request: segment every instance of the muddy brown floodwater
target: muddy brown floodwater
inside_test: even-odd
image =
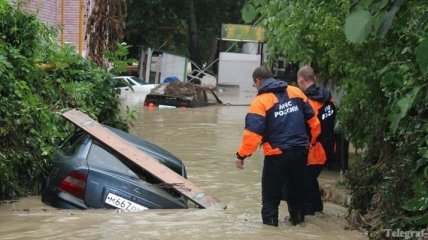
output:
[[[237,170],[234,165],[234,157],[241,137],[247,106],[219,106],[188,109],[147,109],[143,107],[144,96],[128,96],[122,103],[138,109],[138,117],[129,131],[166,149],[181,159],[186,166],[189,180],[220,200],[222,204],[227,205],[227,210],[209,209],[198,209],[193,206],[189,209],[147,210],[140,212],[123,212],[112,210],[58,210],[41,203],[39,195],[21,199],[17,202],[0,204],[0,239],[247,239],[294,239],[298,240],[315,239],[341,239],[352,240],[368,239],[362,232],[345,230],[347,209],[330,202],[325,203],[324,214],[307,217],[304,225],[292,226],[284,219],[287,215],[285,204],[281,202],[280,211],[280,223],[278,228],[266,226],[261,223],[260,211],[261,195],[260,183],[262,164],[262,154],[260,150],[246,161],[245,170]],[[240,104],[248,103],[254,93],[238,93],[223,88],[219,94],[223,101]],[[324,171],[320,177],[321,185],[335,186],[340,177],[338,172]]]

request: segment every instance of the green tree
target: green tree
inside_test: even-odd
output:
[[[254,21],[255,17],[261,16],[260,24],[267,29],[268,46],[273,52],[285,55],[289,61],[301,64],[310,64],[315,67],[323,82],[333,82],[340,92],[344,93],[339,102],[339,119],[340,125],[354,145],[363,151],[362,159],[347,173],[348,185],[353,194],[352,208],[360,212],[370,224],[367,226],[372,233],[373,238],[382,238],[382,229],[389,228],[411,229],[419,224],[426,227],[428,202],[427,189],[427,124],[428,52],[427,48],[428,30],[428,1],[386,0],[364,0],[354,1],[336,0],[327,4],[325,1],[309,0],[274,1],[250,0],[243,9],[243,18],[248,22]]]
[[[115,51],[117,46],[116,44],[124,39],[124,29],[127,12],[125,0],[112,0],[108,1],[100,0],[95,0],[92,11],[89,16],[87,25],[88,47],[88,58],[90,59],[101,67],[108,68],[108,61],[103,57],[103,53],[107,51]]]
[[[181,6],[178,5],[181,1],[167,0],[128,0],[127,2],[128,14],[126,22],[126,42],[134,46],[131,52],[133,57],[137,57],[139,53],[138,51],[138,47],[160,49],[165,49],[185,55],[187,55],[187,42],[186,23],[185,19],[178,17],[176,13]],[[168,46],[169,34],[173,37]]]
[[[132,51],[134,57],[138,56],[138,47],[148,48],[147,47],[175,52],[182,55],[188,56],[198,64],[210,63],[214,60],[217,49],[217,38],[220,37],[222,23],[237,23],[242,21],[240,18],[241,14],[240,10],[245,2],[244,0],[235,1],[219,0],[198,1],[150,0],[146,0],[138,1],[128,0],[128,15],[126,27],[126,41],[135,47]]]

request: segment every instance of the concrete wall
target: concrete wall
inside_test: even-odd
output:
[[[248,54],[240,53],[220,52],[219,60],[218,81],[218,85],[230,85],[239,86],[241,91],[250,91],[254,90],[252,78],[252,73],[256,67],[260,66],[261,58],[261,54]]]

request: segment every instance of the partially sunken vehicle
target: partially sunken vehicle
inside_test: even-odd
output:
[[[175,81],[170,83],[164,83],[151,90],[150,94],[147,94],[144,102],[144,106],[153,106],[160,107],[164,106],[171,107],[187,107],[191,108],[196,107],[201,107],[222,104],[222,101],[218,97],[212,88],[203,86],[199,84],[190,83],[188,82]]]
[[[127,211],[136,211],[145,209],[182,208],[188,208],[187,201],[183,196],[174,189],[143,170],[125,160],[119,155],[92,137],[79,127],[59,144],[52,156],[55,163],[44,183],[42,198],[43,202],[54,207],[66,209],[117,208]],[[135,146],[151,157],[169,168],[184,178],[187,178],[185,166],[182,161],[167,151],[141,138],[112,127],[104,126],[109,130],[116,134],[130,144]]]

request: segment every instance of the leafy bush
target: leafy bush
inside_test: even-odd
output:
[[[127,123],[120,115],[120,104],[118,96],[113,87],[112,80],[108,73],[81,57],[69,46],[59,47],[54,39],[56,35],[54,31],[41,23],[34,15],[24,12],[8,1],[0,0],[0,68],[0,131],[0,194],[0,199],[13,198],[38,193],[41,181],[50,163],[48,156],[52,149],[54,137],[64,137],[70,130],[70,126],[60,115],[61,111],[74,107],[78,107],[103,123],[127,130]]]
[[[250,0],[243,10],[243,19],[250,23],[257,15],[261,16],[261,24],[266,27],[269,48],[287,57],[289,61],[301,64],[310,64],[314,66],[323,82],[333,82],[343,95],[340,101],[338,116],[341,127],[354,145],[363,150],[362,160],[355,165],[347,174],[348,186],[353,194],[353,204],[351,208],[360,212],[365,220],[362,224],[377,238],[382,238],[382,229],[419,229],[426,226],[428,221],[428,162],[427,158],[428,74],[428,1],[387,0],[379,1],[375,0],[353,1],[336,0],[332,2],[307,0],[276,1]]]

